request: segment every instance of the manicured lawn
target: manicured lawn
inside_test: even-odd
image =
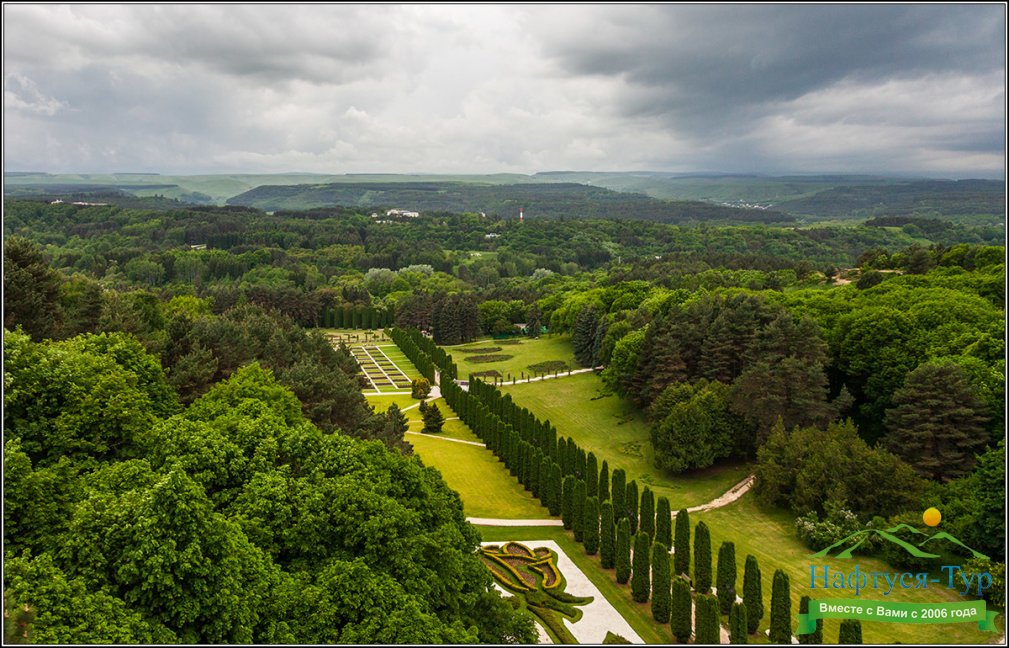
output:
[[[903,589],[898,584],[888,596],[884,596],[885,590],[862,590],[857,598],[852,590],[838,590],[810,589],[810,564],[827,565],[832,572],[835,568],[847,574],[858,564],[860,571],[904,572],[872,557],[861,556],[848,560],[808,558],[812,552],[796,538],[794,527],[794,516],[786,510],[765,508],[759,505],[752,493],[748,493],[735,503],[708,512],[690,514],[691,527],[702,519],[711,530],[713,558],[716,563],[718,548],[723,541],[732,541],[735,545],[737,568],[737,594],[742,595],[743,574],[747,553],[756,556],[761,570],[765,613],[758,632],[766,631],[769,622],[771,586],[775,569],[782,569],[790,577],[793,629],[801,595],[809,595],[812,599],[829,598],[856,598],[867,601],[878,600],[923,603],[967,600],[943,585],[930,583],[927,589]],[[985,643],[997,641],[1004,627],[1004,618],[999,619],[1000,633],[979,632],[976,623],[920,624],[862,621],[864,643]],[[824,643],[837,643],[840,620],[824,619]],[[944,577],[941,573],[931,577]]]
[[[749,474],[749,465],[725,465],[685,475],[666,474],[654,466],[648,425],[642,413],[631,403],[615,395],[600,397],[604,389],[601,379],[594,374],[588,373],[538,382],[503,386],[503,391],[512,395],[516,403],[527,408],[541,419],[548,420],[557,428],[559,435],[573,438],[582,448],[595,454],[600,463],[606,459],[610,469],[621,468],[626,471],[628,480],[637,480],[640,491],[646,484],[659,496],[667,496],[673,510],[702,504],[718,497]]]
[[[413,445],[415,452],[427,466],[431,466],[439,470],[450,487],[459,493],[467,516],[508,519],[544,519],[550,517],[549,513],[509,472],[499,460],[486,448],[434,438],[434,435],[407,435],[406,440]],[[455,415],[442,401],[440,406],[446,417]],[[445,425],[454,424],[465,427],[460,421],[452,421]],[[408,414],[417,412],[413,409]]]
[[[402,410],[409,406],[419,403],[420,401],[408,395],[379,395],[371,393],[366,395],[367,402],[379,413],[384,413],[393,402]],[[410,410],[405,413],[409,418],[411,414],[415,414],[419,421],[419,411]]]
[[[659,625],[651,618],[650,603],[638,604],[631,599],[630,585],[622,586],[616,583],[614,570],[604,570],[601,566],[599,556],[587,556],[582,545],[575,542],[570,532],[558,527],[497,527],[477,526],[483,540],[488,542],[552,540],[558,543],[572,560],[585,574],[644,641],[650,644],[674,643],[669,624]]]
[[[527,366],[548,361],[563,361],[572,369],[580,368],[574,360],[573,349],[568,334],[555,336],[543,336],[537,339],[521,338],[512,338],[520,344],[501,344],[497,341],[489,338],[463,345],[447,347],[458,367],[460,380],[466,380],[470,373],[495,370],[505,378],[509,376],[520,379],[523,371],[526,377],[532,376]],[[475,357],[481,355],[508,355],[510,359],[493,362],[471,362],[466,357]],[[499,346],[501,350],[487,353],[465,353],[469,349],[482,349]]]

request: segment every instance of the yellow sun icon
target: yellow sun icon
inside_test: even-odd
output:
[[[942,517],[940,512],[936,507],[932,507],[924,511],[923,516],[923,520],[926,525],[933,527],[937,526],[940,522]]]

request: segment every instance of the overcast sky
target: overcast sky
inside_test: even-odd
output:
[[[800,173],[825,172],[906,173],[942,177],[1001,177],[1005,172],[1006,14],[1004,5],[556,5],[552,6],[456,5],[4,5],[4,169],[61,172],[155,171],[164,173],[309,172],[531,173],[549,170]]]

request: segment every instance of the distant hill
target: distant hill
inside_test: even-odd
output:
[[[792,217],[772,210],[734,208],[696,201],[665,201],[638,194],[626,193],[574,183],[507,184],[499,185],[452,182],[392,182],[388,183],[334,183],[319,185],[261,186],[227,200],[227,204],[251,206],[270,211],[314,208],[339,205],[372,208],[399,208],[418,211],[482,212],[507,218],[517,218],[521,206],[527,218],[608,218],[649,220],[671,223],[701,222],[720,223],[781,223],[794,221]]]

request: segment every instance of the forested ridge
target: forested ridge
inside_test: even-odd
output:
[[[818,550],[854,528],[907,521],[928,500],[956,513],[950,533],[1004,563],[1004,249],[985,227],[893,220],[851,228],[686,227],[643,221],[513,221],[470,213],[434,213],[382,223],[353,207],[267,214],[249,207],[136,209],[9,200],[5,216],[5,547],[7,608],[29,618],[37,642],[498,642],[531,639],[530,619],[488,590],[488,576],[472,553],[478,538],[439,474],[412,457],[396,412],[374,413],[361,395],[361,377],[349,352],[331,346],[315,326],[368,327],[391,324],[430,331],[435,343],[454,344],[537,321],[554,333],[570,333],[577,360],[585,366],[604,365],[602,384],[647,412],[656,462],[668,474],[703,469],[729,459],[754,462],[760,501],[793,511],[801,539]]]

